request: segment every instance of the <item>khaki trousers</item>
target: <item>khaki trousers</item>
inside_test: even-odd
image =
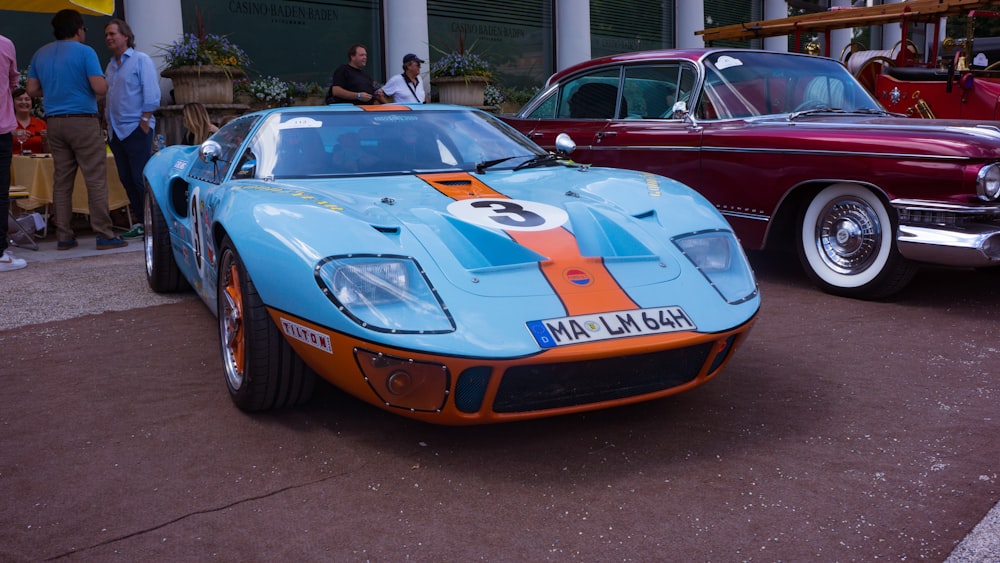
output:
[[[91,228],[98,237],[110,239],[115,237],[109,209],[105,143],[102,136],[99,120],[95,117],[67,117],[51,116],[47,121],[48,138],[53,159],[54,173],[53,199],[55,223],[58,241],[70,241],[75,237],[71,227],[73,187],[78,168],[82,173],[88,192],[88,207]]]

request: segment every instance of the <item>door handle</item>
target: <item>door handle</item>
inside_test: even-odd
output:
[[[596,134],[597,143],[598,142],[599,143],[603,138],[608,137],[612,137],[617,135],[617,132],[613,131],[601,131]]]

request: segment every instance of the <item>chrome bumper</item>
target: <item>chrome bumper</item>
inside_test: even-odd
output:
[[[896,200],[892,202],[899,215],[900,224],[897,236],[897,247],[905,258],[916,261],[956,267],[973,267],[1000,266],[1000,206],[994,205],[972,207],[934,202],[907,200]]]

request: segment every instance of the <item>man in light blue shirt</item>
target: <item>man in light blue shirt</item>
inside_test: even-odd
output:
[[[106,108],[109,145],[114,155],[119,176],[128,196],[133,215],[133,224],[131,230],[124,234],[123,239],[143,236],[142,218],[145,193],[143,177],[143,168],[151,156],[155,119],[152,114],[159,107],[161,94],[158,75],[152,60],[148,55],[134,49],[134,35],[129,25],[123,20],[117,18],[110,21],[104,28],[106,45],[113,55],[106,68],[105,75],[108,85]]]

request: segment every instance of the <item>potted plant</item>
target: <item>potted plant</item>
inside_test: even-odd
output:
[[[500,106],[500,113],[511,114],[516,113],[539,91],[540,87],[503,87],[501,91],[502,100]]]
[[[289,95],[292,105],[313,106],[320,105],[324,105],[324,99],[325,89],[316,82],[310,82],[306,83],[298,82],[291,82],[289,85]]]
[[[196,33],[187,33],[167,47],[162,48],[165,67],[160,76],[172,79],[174,101],[179,104],[194,102],[213,104],[233,104],[233,90],[232,81],[234,76],[241,76],[251,61],[244,51],[225,37],[205,32],[203,26],[199,24]]]
[[[463,40],[460,36],[458,49],[450,52],[441,51],[443,55],[431,64],[431,83],[437,87],[439,102],[471,106],[484,106],[484,87],[489,83],[492,77],[492,71],[488,63],[485,59],[469,50],[465,50]]]
[[[290,85],[276,77],[266,76],[254,80],[242,79],[234,81],[233,89],[238,102],[247,104],[254,110],[292,105]]]

